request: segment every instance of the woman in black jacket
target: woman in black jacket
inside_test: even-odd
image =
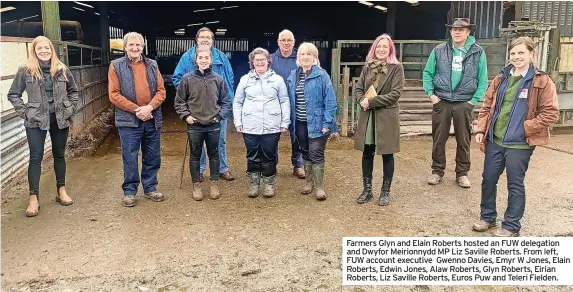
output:
[[[67,67],[59,60],[53,45],[49,39],[43,36],[39,36],[33,40],[30,49],[27,65],[20,68],[17,73],[8,94],[8,98],[17,113],[24,121],[30,155],[28,171],[28,179],[30,192],[28,208],[25,213],[27,217],[33,217],[39,214],[39,185],[46,135],[49,131],[51,140],[57,191],[56,201],[65,206],[71,205],[73,201],[68,195],[65,188],[65,178],[66,172],[65,151],[69,130],[70,119],[74,115],[78,100],[78,91],[73,76]],[[27,94],[28,100],[25,104],[22,97],[24,90]]]

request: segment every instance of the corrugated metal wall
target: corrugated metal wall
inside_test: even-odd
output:
[[[523,3],[522,13],[522,17],[534,20],[553,23],[559,26],[561,36],[573,36],[573,1],[527,1]]]
[[[472,23],[476,24],[476,29],[474,36],[479,39],[483,39],[496,38],[500,37],[500,28],[502,24],[503,10],[503,1],[452,1],[450,10],[448,13],[448,23],[451,24],[455,18],[469,18]],[[449,38],[449,31],[445,36]]]
[[[157,57],[169,57],[173,55],[181,55],[195,45],[195,39],[191,37],[158,37],[156,40]],[[249,42],[247,39],[218,38],[217,37],[213,46],[224,52],[246,52],[250,51]]]
[[[0,126],[1,134],[0,143],[1,151],[0,155],[1,159],[1,180],[2,186],[27,168],[29,157],[29,151],[23,121],[15,112],[7,98],[7,94],[19,66],[24,65],[27,59],[27,48],[33,39],[2,37],[1,47],[3,57],[1,61],[2,76],[0,85],[1,103],[1,122]],[[79,99],[77,111],[72,120],[70,138],[95,116],[110,105],[107,95],[107,64],[101,64],[101,49],[93,47],[63,42],[56,42],[55,46],[66,47],[62,51],[67,53],[63,59],[67,62],[79,89]],[[50,155],[51,151],[51,140],[47,134],[45,146],[45,154]],[[27,103],[27,96],[24,92],[22,99]],[[77,52],[77,56],[72,56],[72,52]]]

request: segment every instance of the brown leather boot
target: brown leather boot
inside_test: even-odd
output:
[[[73,204],[73,200],[69,197],[66,191],[65,186],[62,186],[57,189],[57,194],[55,200],[58,204],[59,203],[64,206],[68,206]]]
[[[34,192],[30,192],[29,199],[29,204],[25,213],[26,217],[33,217],[38,216],[40,207],[39,202],[39,196],[38,194]]]
[[[295,167],[294,169],[293,167],[293,176],[294,176],[300,179],[305,179],[306,174],[305,173],[304,169],[302,168]]]
[[[197,201],[199,201],[203,200],[203,194],[201,188],[201,184],[200,182],[196,182],[194,183],[193,184],[193,189],[192,198]]]
[[[214,200],[219,198],[220,196],[220,191],[218,185],[219,181],[211,181],[210,192],[210,199],[212,199]]]
[[[135,195],[124,195],[122,201],[125,207],[134,207],[136,202],[135,197]]]
[[[220,178],[221,178],[227,181],[232,181],[236,178],[230,173],[232,172],[228,171],[224,173],[222,173],[220,174]]]

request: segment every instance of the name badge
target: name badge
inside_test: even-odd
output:
[[[519,95],[518,98],[523,99],[521,98],[526,99],[528,94],[528,89],[522,89],[522,90]]]

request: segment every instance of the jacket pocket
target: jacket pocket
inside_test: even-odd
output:
[[[271,132],[280,131],[280,127],[282,119],[281,114],[281,110],[277,108],[270,108],[266,110],[267,114],[263,121],[264,125],[264,128]]]
[[[251,108],[245,108],[244,106],[242,114],[241,121],[243,125],[243,131],[245,131],[248,133],[252,133],[257,131],[257,130],[260,126],[262,121],[261,121],[258,113]]]
[[[31,102],[38,102],[38,104],[41,100],[41,98],[39,94],[39,86],[37,82],[35,82],[34,78],[30,76],[26,76],[25,80],[26,84],[26,92],[28,96],[28,101]]]
[[[323,121],[324,111],[322,110],[316,110],[311,116],[313,120],[311,124],[312,124],[312,130],[317,131],[318,134],[321,134]]]
[[[26,109],[25,114],[25,120],[29,123],[40,123],[41,121],[41,110],[40,112],[41,103],[33,102],[29,102]]]
[[[71,118],[72,117],[74,113],[74,109],[70,101],[68,100],[64,100],[63,103],[64,107],[63,112],[64,110],[64,117],[66,120]]]

